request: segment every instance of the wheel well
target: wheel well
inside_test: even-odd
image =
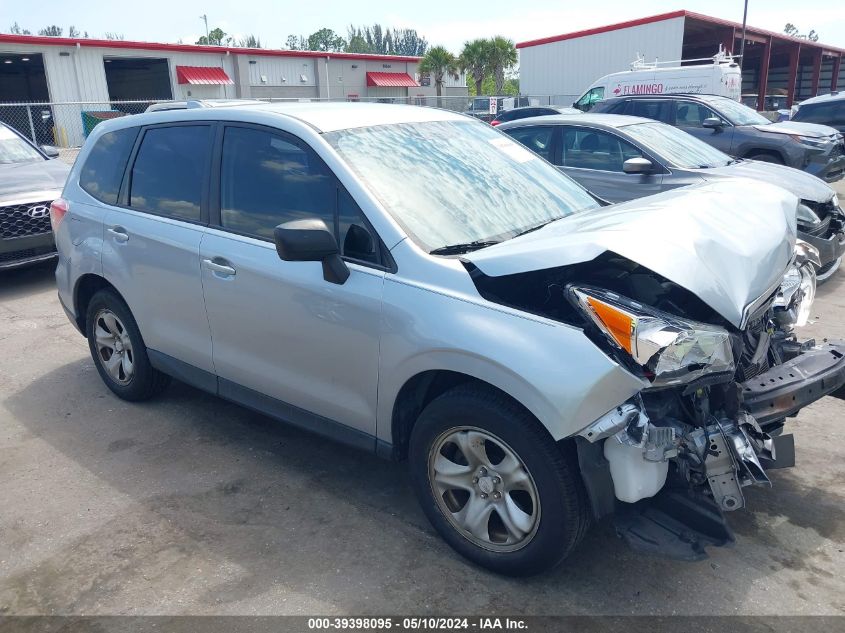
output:
[[[103,289],[109,289],[115,292],[118,296],[122,297],[115,287],[101,276],[93,274],[86,274],[79,279],[76,285],[74,296],[75,316],[76,322],[82,332],[86,332],[86,316],[90,300],[97,292]]]
[[[745,158],[749,158],[756,155],[766,155],[774,157],[782,163],[786,164],[784,156],[779,152],[775,150],[763,149],[751,149],[742,156]]]
[[[412,429],[421,412],[430,402],[453,387],[467,383],[475,383],[488,389],[494,389],[513,401],[512,396],[487,382],[463,373],[445,370],[430,370],[416,375],[407,381],[400,390],[394,403],[392,421],[393,459],[402,460],[407,458],[409,442]]]

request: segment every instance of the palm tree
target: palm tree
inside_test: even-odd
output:
[[[441,103],[442,87],[446,76],[449,75],[457,79],[459,76],[457,59],[448,50],[441,46],[435,46],[428,50],[420,62],[418,71],[424,73],[430,73],[433,77],[436,89],[438,107],[441,107]]]
[[[495,95],[501,95],[504,87],[505,79],[505,71],[515,66],[518,60],[517,51],[513,41],[502,36],[496,36],[489,42],[490,50],[490,70],[493,74],[495,85]]]
[[[491,44],[490,40],[484,39],[477,39],[470,42],[466,42],[458,59],[458,62],[461,69],[469,73],[475,84],[476,97],[482,95],[482,83],[490,71]]]

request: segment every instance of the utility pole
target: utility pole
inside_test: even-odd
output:
[[[746,24],[747,16],[748,0],[744,0],[744,9],[742,27],[742,37],[740,53],[740,69],[742,69],[744,64],[744,53],[746,33]]]
[[[204,14],[198,17],[203,20],[204,20],[205,25],[206,37],[206,42],[209,46],[211,43],[209,39],[209,32],[208,25],[207,16],[208,15]]]

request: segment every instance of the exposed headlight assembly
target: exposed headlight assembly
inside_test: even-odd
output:
[[[798,203],[796,211],[796,219],[799,224],[814,226],[820,224],[821,220],[817,214],[808,206],[802,203]]]
[[[614,346],[627,353],[642,368],[654,386],[666,386],[687,383],[705,374],[734,371],[734,362],[729,333],[723,328],[680,318],[641,304],[607,290],[585,287],[571,287],[570,292],[574,302],[605,335]]]
[[[801,135],[789,135],[792,139],[807,146],[817,148],[823,148],[832,143],[834,139],[825,137],[813,137]]]
[[[805,326],[809,320],[816,291],[816,268],[820,265],[817,248],[801,240],[796,240],[794,262],[787,271],[773,305],[775,317],[782,326]]]

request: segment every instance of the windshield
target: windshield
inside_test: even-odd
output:
[[[44,160],[44,157],[35,149],[15,133],[11,130],[4,126],[0,126],[0,164],[20,163]]]
[[[673,166],[680,168],[708,168],[725,166],[734,161],[731,157],[693,136],[677,128],[658,122],[649,122],[630,125],[623,127],[624,131],[633,139],[662,158]]]
[[[703,100],[707,103],[718,109],[719,113],[729,120],[729,122],[735,125],[768,125],[773,123],[753,109],[736,101],[726,98],[712,98]]]
[[[468,120],[399,124],[344,130],[324,135],[406,232],[427,252],[454,245],[505,240],[530,229],[579,211],[596,208],[598,204],[583,188],[516,142],[487,125]]]

